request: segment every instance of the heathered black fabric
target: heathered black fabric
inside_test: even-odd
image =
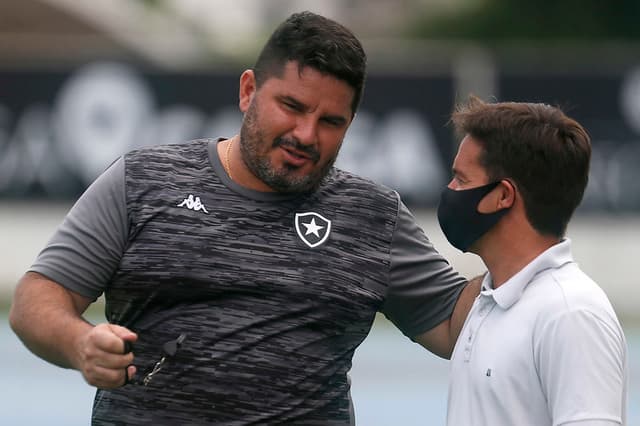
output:
[[[368,333],[377,311],[384,311],[408,335],[431,328],[450,315],[462,281],[428,243],[422,233],[416,242],[423,253],[414,253],[414,246],[398,236],[399,197],[395,192],[334,168],[316,193],[294,196],[250,192],[230,183],[217,158],[209,158],[208,149],[215,153],[215,141],[199,140],[184,144],[159,146],[135,151],[124,156],[127,242],[112,243],[88,257],[95,257],[121,246],[125,249],[108,283],[103,283],[108,321],[133,329],[140,336],[133,349],[138,373],[134,382],[116,390],[97,390],[93,411],[93,425],[202,424],[238,425],[263,424],[345,425],[351,423],[348,376],[354,351]],[[42,254],[36,270],[83,294],[95,295],[96,283],[82,285],[82,279],[60,271],[59,249],[52,243]],[[295,231],[295,213],[316,212],[331,221],[331,231],[325,243],[311,249]],[[187,336],[175,356],[169,359],[146,387],[141,381],[162,356],[162,345],[183,333]],[[66,253],[82,253],[81,242],[69,239],[79,214],[90,210],[79,201],[63,226],[65,241]],[[391,278],[392,263],[405,265]],[[86,263],[84,254],[75,254],[75,261]],[[107,225],[96,231],[95,240],[104,234]],[[392,251],[403,257],[399,262],[392,259]],[[410,226],[403,233],[415,233]]]

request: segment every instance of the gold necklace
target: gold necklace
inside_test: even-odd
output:
[[[227,173],[230,179],[233,180],[232,173],[231,175],[230,156],[230,152],[232,145],[233,139],[229,139],[226,149],[225,153],[224,166],[225,170]]]

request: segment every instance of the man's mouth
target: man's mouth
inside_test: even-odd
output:
[[[290,164],[296,167],[300,167],[312,160],[311,156],[306,153],[290,147],[281,145],[280,147],[284,154],[284,158],[285,162]]]
[[[292,165],[299,167],[309,161],[315,163],[319,162],[320,154],[313,148],[315,147],[303,145],[294,140],[277,139],[274,145],[283,151],[286,161]]]

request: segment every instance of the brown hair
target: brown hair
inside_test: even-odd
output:
[[[258,88],[269,78],[281,75],[286,64],[291,61],[297,62],[300,70],[308,66],[322,73],[330,75],[347,83],[354,89],[354,96],[351,107],[354,115],[358,107],[364,90],[366,75],[366,55],[360,42],[350,30],[335,21],[311,12],[307,11],[293,14],[282,23],[275,30],[263,48],[254,67],[254,71]]]
[[[581,201],[587,185],[591,152],[590,137],[584,128],[558,108],[544,104],[511,102],[487,103],[474,96],[470,96],[468,102],[458,106],[450,118],[459,135],[469,135],[484,147],[480,161],[491,181],[509,178],[514,181],[523,199],[527,217],[532,226],[540,233],[562,237],[573,213]]]

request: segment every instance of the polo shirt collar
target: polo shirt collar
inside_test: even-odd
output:
[[[493,298],[498,305],[503,309],[508,309],[519,300],[528,284],[532,281],[535,276],[544,271],[551,269],[556,269],[568,263],[573,262],[573,258],[571,252],[571,242],[569,238],[565,238],[560,242],[544,251],[527,265],[498,288],[493,290],[493,282],[490,273],[486,274],[482,284],[481,295]]]

